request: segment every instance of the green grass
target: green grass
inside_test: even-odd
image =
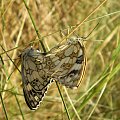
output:
[[[65,120],[69,119],[74,120],[120,120],[120,61],[120,27],[120,5],[118,0],[105,0],[105,3],[102,4],[103,1],[97,1],[93,0],[81,1],[74,0],[66,1],[63,0],[59,1],[49,1],[45,0],[44,2],[39,0],[29,1],[25,0],[21,1],[15,1],[11,0],[7,1],[1,0],[0,3],[0,44],[2,47],[0,47],[0,57],[1,55],[0,67],[0,120],[34,120]],[[81,85],[76,89],[69,89],[57,84],[53,83],[50,87],[44,99],[39,108],[35,111],[31,111],[27,106],[24,100],[22,89],[22,79],[19,71],[21,63],[20,64],[19,54],[27,47],[31,45],[44,51],[47,51],[52,48],[58,44],[67,37],[74,34],[78,34],[80,36],[87,36],[90,32],[95,26],[99,22],[100,22],[96,29],[92,33],[84,42],[86,49],[87,64],[85,77]],[[69,28],[70,32],[66,35],[66,37],[62,36],[60,32],[67,33]],[[1,48],[4,47],[5,51]],[[12,60],[14,64],[10,61]]]

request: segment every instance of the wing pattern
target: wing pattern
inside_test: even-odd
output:
[[[84,76],[86,65],[85,48],[83,44],[80,39],[76,37],[73,37],[69,39],[68,40],[64,45],[61,45],[52,49],[47,53],[46,54],[32,48],[29,48],[25,50],[22,54],[21,59],[22,57],[22,64],[21,68],[22,70],[23,90],[25,98],[25,100],[29,108],[33,110],[37,108],[42,100],[44,96],[47,91],[49,84],[54,80],[58,81],[59,82],[67,87],[72,88],[78,87],[82,80]]]
[[[42,54],[38,51],[37,51],[32,48],[29,48],[27,49],[23,52],[21,57],[22,59],[22,66],[21,66],[23,86],[23,91],[26,103],[27,103],[28,107],[32,110],[36,109],[37,107],[38,109],[39,104],[42,100],[46,92],[47,92],[48,86],[51,82],[51,79],[49,75],[48,77],[46,73],[47,69],[45,71],[44,68],[44,62],[43,62],[44,60]]]
[[[53,50],[48,53],[50,54],[46,54],[45,57],[46,63],[48,58],[53,62],[51,62],[52,67],[50,67],[50,69],[48,73],[53,79],[59,82],[67,87],[72,88],[78,87],[82,80],[84,76],[85,72],[86,65],[85,48],[83,44],[80,39],[80,38],[73,37],[69,39],[68,40],[65,45],[63,45],[58,48]]]

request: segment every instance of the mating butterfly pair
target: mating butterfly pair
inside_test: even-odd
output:
[[[25,100],[29,108],[33,110],[38,108],[39,104],[42,100],[44,96],[47,91],[48,87],[51,82],[55,80],[64,85],[70,88],[78,87],[82,80],[85,72],[86,64],[85,49],[83,44],[80,38],[75,37],[71,37],[64,45],[60,45],[58,48],[54,48],[52,49],[47,53],[42,53],[39,51],[32,48],[32,47],[27,49],[23,52],[21,56],[22,62],[22,67],[21,65],[22,73],[23,89]]]

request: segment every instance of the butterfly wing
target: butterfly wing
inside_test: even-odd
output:
[[[48,74],[50,73],[52,75],[53,79],[54,79],[66,86],[72,88],[77,87],[82,80],[85,72],[86,65],[85,50],[84,46],[80,41],[75,38],[76,39],[69,39],[71,40],[67,42],[66,45],[63,45],[58,48],[58,50],[54,51],[51,52],[54,54],[50,54],[46,56],[50,58],[52,62],[52,66],[55,66],[50,68],[52,69],[50,69]]]
[[[66,71],[63,71],[57,79],[58,79],[58,81],[68,87],[73,88],[78,87],[82,80],[84,76],[86,65],[86,61],[84,48],[79,41],[75,44],[72,44],[69,48],[64,51],[65,54],[66,52],[66,56],[64,53],[65,58],[63,59],[66,59],[61,68],[62,68]],[[70,49],[70,51],[72,51],[70,55],[70,53],[68,49]],[[66,60],[69,59],[68,61]]]
[[[21,70],[23,85],[23,89],[25,100],[28,106],[31,110],[37,109],[45,94],[47,91],[49,83],[50,85],[51,80],[49,76],[47,76],[46,71],[43,70],[43,66],[42,61],[43,63],[43,57],[41,53],[37,51],[32,48],[29,48],[27,49],[23,52],[21,57],[22,59],[22,64],[21,69],[23,70]]]

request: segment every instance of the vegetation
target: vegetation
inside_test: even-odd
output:
[[[69,119],[74,120],[120,120],[120,27],[119,29],[120,21],[120,5],[118,0],[51,0],[30,0],[1,0],[0,3],[0,120],[33,120],[65,120]],[[92,30],[92,32],[90,35],[84,42],[86,50],[87,64],[86,69],[86,73],[83,81],[81,85],[76,89],[70,89],[63,86],[54,82],[49,88],[48,92],[45,97],[39,108],[35,111],[31,111],[27,106],[25,102],[22,90],[22,86],[20,70],[21,63],[20,58],[20,54],[23,50],[29,46],[33,45],[34,48],[46,51],[54,47],[61,41],[67,37],[76,34],[83,37],[87,36]],[[41,40],[44,45],[45,46],[41,46]],[[99,23],[96,29],[93,28]],[[61,33],[65,33],[64,37]],[[63,103],[64,100],[65,106]],[[60,92],[62,95],[61,97]]]

